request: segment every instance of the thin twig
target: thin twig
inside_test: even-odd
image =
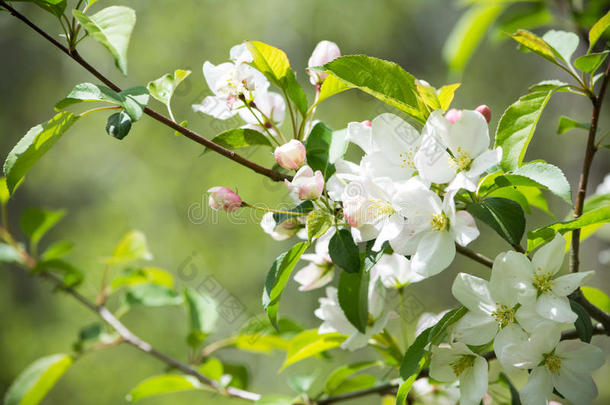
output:
[[[225,148],[213,142],[193,131],[173,121],[169,118],[147,107],[143,110],[147,115],[171,128],[192,140],[258,173],[267,177],[275,181],[282,181],[291,177],[270,169],[251,161],[231,150]],[[10,12],[14,16],[23,22],[87,70],[108,87],[117,92],[122,91],[118,86],[83,59],[76,50],[71,50],[60,43],[39,27],[4,1],[0,0],[0,5]]]
[[[494,267],[493,266],[493,260],[481,254],[458,244],[456,244],[456,251],[461,254],[490,268]]]

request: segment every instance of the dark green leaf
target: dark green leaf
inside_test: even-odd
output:
[[[437,345],[439,344],[446,334],[447,328],[456,322],[464,316],[468,311],[465,307],[461,306],[446,313],[436,325],[432,327],[430,333],[429,340],[432,344]]]
[[[297,206],[292,209],[286,211],[288,212],[301,213],[308,213],[312,211],[314,207],[313,203],[309,200],[303,202]],[[273,213],[273,217],[277,225],[278,225],[287,220],[296,218],[296,216],[294,215],[279,213]]]
[[[277,313],[282,292],[293,270],[303,253],[309,245],[307,242],[300,242],[295,245],[288,251],[279,256],[274,262],[267,275],[262,301],[264,307],[271,322],[276,329],[278,328],[277,321]]]
[[[109,116],[107,121],[106,128],[106,132],[110,135],[120,140],[122,140],[129,132],[131,128],[132,124],[131,119],[128,114],[123,111],[112,114]]]
[[[365,253],[364,262],[363,267],[365,272],[369,272],[373,267],[381,258],[385,252],[389,249],[389,242],[385,242],[379,252],[374,252],[372,249],[374,245],[375,241],[374,240],[367,242]]]
[[[127,75],[127,51],[131,34],[133,30],[136,20],[136,14],[134,10],[130,8],[122,6],[111,6],[101,10],[92,16],[88,16],[75,9],[73,13],[74,16],[84,28],[90,36],[105,47],[114,57],[117,68],[125,75]]]
[[[272,146],[268,139],[261,133],[255,130],[244,128],[238,128],[229,130],[218,135],[213,138],[212,141],[228,149],[234,150],[255,145],[262,145],[270,147]],[[206,148],[204,153],[210,152],[210,148]]]
[[[522,405],[520,399],[519,391],[517,390],[508,377],[504,373],[500,373],[499,376],[499,380],[500,382],[505,384],[510,391],[511,397],[511,405]]]
[[[474,216],[493,228],[499,235],[511,244],[515,245],[519,244],[525,229],[525,218],[523,210],[517,202],[503,198],[492,197],[476,203],[470,203],[466,205],[466,210]]]
[[[217,302],[208,295],[194,290],[190,288],[185,288],[184,292],[185,302],[189,313],[190,329],[189,335],[187,340],[190,345],[195,348],[206,339],[206,337],[214,331],[218,318],[218,313]]]
[[[33,245],[36,245],[45,234],[65,216],[65,211],[53,211],[34,208],[27,208],[23,213],[20,220],[21,227],[23,231],[30,239]]]
[[[65,287],[73,287],[81,283],[84,279],[84,275],[79,269],[72,265],[60,259],[53,259],[46,261],[42,261],[37,264],[34,270],[35,272],[44,271],[49,271],[58,272],[62,275],[63,279],[63,283]]]
[[[306,95],[303,89],[297,81],[295,74],[291,69],[285,79],[283,80],[282,87],[285,90],[288,97],[294,104],[301,115],[301,116],[305,116],[308,108],[308,103]]]
[[[368,306],[368,294],[370,278],[370,273],[364,271],[363,267],[359,273],[352,273],[345,271],[340,274],[338,289],[338,298],[339,304],[348,321],[362,333],[366,333],[366,329],[369,315]]]
[[[576,313],[578,317],[574,324],[580,340],[589,344],[593,335],[593,325],[589,314],[580,304],[573,300],[570,300],[570,306],[572,310]]]
[[[402,378],[406,380],[420,372],[420,363],[424,355],[425,348],[429,342],[430,338],[430,334],[433,328],[431,327],[421,332],[407,350],[400,365],[400,374]]]
[[[138,85],[137,87],[133,87],[120,92],[119,96],[122,102],[121,105],[129,116],[132,122],[136,122],[141,118],[149,100],[149,94],[147,88]]]
[[[38,360],[30,365],[19,375],[8,389],[4,398],[4,405],[38,405],[49,391],[65,373],[72,364],[74,359],[71,355],[63,354],[55,354]]]
[[[59,139],[76,121],[80,117],[68,112],[61,112],[56,115],[50,120],[44,123],[31,128],[27,133],[15,146],[8,155],[4,165],[4,173],[6,177],[8,190],[12,194],[17,185],[25,176],[30,169]]]
[[[230,381],[225,385],[241,389],[247,389],[248,387],[250,376],[249,378],[249,373],[248,368],[242,365],[236,364],[223,363],[224,376],[230,376]]]
[[[339,266],[349,273],[359,273],[360,269],[360,257],[358,248],[355,243],[349,230],[345,229],[339,229],[331,239],[329,243],[329,254],[334,264]]]
[[[306,146],[306,152],[307,164],[315,171],[320,170],[324,176],[326,180],[334,173],[335,169],[332,162],[330,160],[330,153],[331,145],[333,142],[333,131],[323,123],[319,122],[312,130],[308,138]]]

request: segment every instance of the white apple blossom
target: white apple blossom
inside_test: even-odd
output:
[[[502,156],[501,148],[489,150],[490,137],[486,120],[480,112],[464,110],[457,115],[453,114],[448,119],[442,115],[442,111],[438,110],[431,113],[423,129],[421,145],[415,157],[415,165],[421,177],[433,183],[441,184],[450,183],[447,190],[458,190],[462,188],[471,191],[475,191],[480,177],[485,171],[499,163]]]
[[[459,381],[460,397],[460,405],[478,405],[487,392],[488,382],[488,368],[487,361],[482,357],[474,353],[463,343],[458,342],[450,345],[446,344],[432,347],[432,353],[430,365],[430,377],[441,382],[448,382]]]
[[[455,243],[465,246],[478,237],[479,232],[472,216],[465,211],[456,211],[452,193],[446,193],[443,202],[437,194],[429,190],[427,186],[416,178],[412,178],[393,196],[393,205],[400,214],[407,218],[407,222],[398,236],[389,241],[395,252],[404,255],[411,255],[411,266],[414,271],[425,277],[433,276],[448,267],[455,257]]]
[[[366,346],[372,336],[381,332],[385,327],[388,320],[394,313],[384,310],[385,289],[381,285],[379,281],[369,283],[368,301],[369,309],[369,321],[364,334],[359,331],[349,322],[339,304],[337,288],[327,286],[326,290],[327,296],[319,299],[320,307],[315,310],[314,314],[323,321],[318,331],[319,334],[323,334],[336,332],[350,337],[342,343],[341,348],[353,351]]]
[[[378,277],[386,288],[401,288],[407,285],[421,281],[423,277],[412,270],[410,260],[404,256],[397,254],[384,254],[370,271],[374,274],[374,278]]]
[[[576,404],[590,404],[597,395],[597,388],[589,373],[603,365],[605,360],[604,352],[596,346],[577,340],[570,340],[560,341],[561,335],[559,327],[540,327],[535,330],[526,342],[521,342],[507,347],[505,358],[512,366],[525,369],[532,369],[528,382],[520,391],[520,397],[523,405],[546,405],[552,394],[554,388],[567,399]]]
[[[335,228],[331,228],[316,241],[315,249],[315,253],[303,254],[300,259],[310,262],[309,264],[297,272],[294,277],[295,281],[300,284],[299,291],[307,291],[319,288],[324,286],[331,282],[334,276],[333,264],[328,251],[330,240],[335,233]]]
[[[341,56],[340,50],[336,43],[330,41],[324,40],[318,43],[314,49],[311,56],[308,61],[308,67],[316,67],[321,66]],[[328,75],[327,73],[307,69],[307,73],[310,77],[311,84],[316,85],[321,84]]]
[[[274,152],[274,157],[277,163],[283,168],[291,170],[297,170],[305,163],[306,157],[306,149],[302,142],[293,138],[287,143],[276,148]]]
[[[280,94],[273,92],[261,92],[256,95],[256,100],[250,103],[251,108],[242,108],[238,109],[239,116],[247,123],[244,127],[256,130],[263,133],[268,131],[276,137],[278,134],[274,127],[281,125],[285,116],[286,107],[284,98]]]

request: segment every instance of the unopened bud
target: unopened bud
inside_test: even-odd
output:
[[[277,163],[283,168],[291,170],[297,170],[305,163],[306,157],[306,150],[304,145],[300,141],[293,139],[287,143],[276,148],[274,152],[274,156]]]
[[[450,110],[449,109],[445,115],[446,119],[453,124],[454,124],[461,118],[461,114],[462,114],[461,110],[451,109]]]
[[[491,112],[490,108],[486,105],[480,105],[474,110],[480,113],[486,120],[488,124],[491,120]]]
[[[314,200],[320,197],[324,188],[324,178],[320,170],[318,170],[314,173],[312,169],[308,166],[303,166],[298,171],[291,182],[285,179],[285,184],[293,193],[298,194],[299,200]]]
[[[341,56],[339,47],[333,42],[323,40],[317,44],[308,62],[308,67],[312,67],[321,66]],[[307,72],[310,77],[310,82],[315,85],[316,85],[324,81],[328,74],[326,73],[307,70]]]
[[[209,202],[210,207],[216,210],[223,210],[228,212],[232,212],[238,210],[242,205],[242,201],[241,197],[234,192],[228,188],[224,187],[217,187],[209,188],[208,193],[210,193]]]

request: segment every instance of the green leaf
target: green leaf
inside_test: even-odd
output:
[[[334,163],[344,154],[348,144],[345,131],[334,131],[321,122],[314,126],[308,138],[306,145],[306,152],[307,164],[315,171],[320,170],[327,180],[335,171]]]
[[[295,73],[291,69],[284,80],[284,82],[282,87],[285,91],[287,96],[294,104],[301,115],[301,116],[305,116],[308,109],[308,101],[305,93],[303,89],[297,81]]]
[[[125,286],[130,286],[147,283],[157,284],[170,289],[174,287],[174,280],[172,275],[168,272],[162,269],[151,267],[146,267],[142,268],[128,268],[122,271],[123,272],[113,279],[110,286],[113,291]]]
[[[12,194],[18,184],[25,176],[31,168],[59,139],[76,121],[80,117],[68,112],[61,112],[56,115],[50,120],[44,123],[31,128],[27,133],[15,146],[9,153],[4,165],[4,173],[6,177],[6,181],[9,192]]]
[[[522,208],[525,213],[531,214],[531,209],[528,200],[523,193],[520,192],[516,186],[511,187],[502,187],[495,190],[486,195],[488,197],[492,197],[503,198],[511,200],[517,202]]]
[[[543,110],[551,97],[561,87],[557,86],[547,91],[539,91],[525,95],[507,109],[500,119],[496,133],[496,147],[501,145],[503,153],[501,164],[502,168],[507,172],[520,167]]]
[[[112,257],[108,258],[106,261],[107,264],[119,264],[131,262],[139,260],[152,260],[153,257],[148,248],[145,235],[141,232],[136,230],[132,230],[124,236],[114,249]]]
[[[285,362],[282,367],[282,370],[291,365],[297,362],[331,349],[338,347],[345,341],[346,337],[337,333],[319,334],[317,329],[313,329],[304,331],[295,336],[290,342]]]
[[[338,368],[333,371],[328,377],[326,381],[325,386],[324,392],[330,395],[335,394],[338,389],[340,389],[343,383],[354,374],[368,368],[380,366],[384,363],[377,361],[366,361],[343,366]]]
[[[610,52],[608,50],[598,53],[594,53],[587,55],[581,56],[576,59],[574,63],[575,67],[583,72],[588,73],[592,73],[596,71],[600,67],[607,57]]]
[[[600,290],[594,287],[582,286],[581,290],[585,298],[593,304],[605,312],[610,313],[610,298],[607,294]]]
[[[268,139],[261,133],[255,130],[244,128],[235,128],[237,129],[232,129],[215,136],[212,140],[215,143],[228,149],[234,150],[250,146],[258,145],[262,145],[270,147],[272,146]],[[205,148],[204,153],[211,151],[211,149]]]
[[[590,126],[588,123],[582,123],[575,120],[569,117],[565,116],[560,116],[558,124],[557,134],[563,134],[568,131],[574,129],[582,129],[589,130]]]
[[[530,231],[527,235],[528,239],[528,251],[531,251],[542,244],[543,244],[552,240],[557,232],[564,234],[567,232],[582,228],[589,225],[606,223],[610,222],[610,206],[605,206],[585,213],[578,218],[572,220],[561,222],[557,222],[553,224]]]
[[[466,209],[468,212],[488,225],[498,233],[503,238],[513,245],[519,244],[525,229],[525,218],[523,210],[517,202],[503,198],[497,198],[488,198],[480,202],[467,204]]]
[[[307,393],[311,388],[317,377],[317,371],[313,374],[309,375],[301,375],[299,374],[295,375],[291,375],[288,382],[289,386],[294,390],[299,393]]]
[[[217,303],[209,295],[201,293],[190,288],[184,288],[184,295],[189,315],[190,330],[188,338],[188,342],[191,347],[195,348],[206,339],[208,335],[214,332],[218,318],[218,312]]]
[[[39,7],[52,14],[59,18],[63,15],[67,5],[67,0],[11,0],[17,2],[30,2],[35,4]]]
[[[420,333],[409,347],[406,352],[402,360],[400,367],[400,374],[403,379],[407,380],[420,371],[420,363],[424,355],[425,349],[430,339],[430,334],[433,328],[429,327]]]
[[[570,300],[570,306],[572,310],[576,313],[578,317],[574,324],[576,330],[580,340],[589,344],[593,335],[593,325],[590,316],[587,311],[580,304],[573,300]]]
[[[435,88],[427,84],[421,84],[417,83],[416,87],[421,98],[430,111],[433,111],[441,108],[440,102]]]
[[[500,383],[505,385],[509,390],[511,395],[511,404],[509,405],[522,405],[520,399],[519,391],[517,390],[508,377],[504,373],[500,373],[499,376],[499,381]]]
[[[329,74],[325,79],[321,85],[317,103],[319,103],[328,98],[351,88],[351,87],[346,84],[335,76]]]
[[[144,110],[148,103],[150,95],[145,87],[139,86],[129,88],[120,92],[119,96],[122,102],[122,106],[131,119],[132,122],[136,122],[142,117]]]
[[[157,395],[172,393],[189,390],[194,390],[201,389],[202,387],[198,380],[192,376],[168,374],[166,375],[153,376],[141,382],[134,388],[130,392],[125,399],[130,402],[136,402],[142,399]]]
[[[360,269],[360,256],[358,248],[355,243],[349,230],[345,229],[340,229],[334,234],[329,243],[329,254],[334,264],[342,268],[346,271],[352,273],[359,273]]]
[[[488,4],[478,4],[471,7],[463,14],[455,25],[448,37],[443,48],[443,56],[450,69],[458,72],[462,71],[476,49],[493,23],[506,7],[506,5],[492,3]]]
[[[247,389],[249,382],[249,373],[248,368],[242,365],[236,364],[223,363],[224,374],[221,382],[224,386],[228,386],[237,388],[242,389]]]
[[[287,211],[287,212],[302,213],[307,213],[311,212],[314,208],[313,203],[309,200],[303,202],[297,206]],[[273,216],[275,222],[278,225],[287,220],[296,218],[296,216],[294,215],[279,213],[274,213]]]
[[[33,245],[37,245],[41,238],[66,215],[64,210],[57,211],[53,211],[35,208],[27,208],[23,213],[20,220],[21,227],[26,236],[29,237]]]
[[[277,330],[277,313],[282,292],[285,286],[288,281],[293,270],[302,255],[309,245],[307,242],[299,242],[288,251],[279,256],[274,262],[267,275],[262,299],[264,308],[272,324]]]
[[[456,322],[464,316],[469,310],[463,306],[460,306],[446,313],[436,325],[432,327],[430,333],[429,338],[429,342],[435,345],[439,344],[446,334],[447,328]]]
[[[401,380],[401,382],[396,396],[396,400],[395,405],[407,405],[407,398],[413,384],[417,378],[417,374],[415,374],[406,380]],[[423,364],[419,366],[423,369]]]
[[[38,262],[33,272],[48,271],[52,271],[62,273],[63,285],[66,287],[74,287],[81,283],[84,279],[84,274],[77,268],[71,264],[60,259],[50,259],[52,260]]]
[[[73,363],[74,359],[71,355],[63,354],[55,354],[38,360],[26,368],[16,379],[8,389],[4,398],[4,405],[36,405],[40,403],[46,395]]]
[[[263,353],[267,354],[272,352],[274,350],[287,350],[289,344],[288,341],[280,336],[263,334],[246,334],[237,336],[235,342],[235,347],[241,350],[259,353]]]
[[[309,213],[307,217],[307,225],[308,239],[310,243],[315,239],[323,235],[329,228],[332,224],[332,220],[330,216],[324,211],[320,210],[316,210]]]
[[[552,47],[544,40],[533,33],[526,30],[519,30],[510,36],[525,48],[554,63],[557,64],[556,57]]]
[[[41,256],[41,261],[46,261],[60,258],[72,251],[74,244],[68,241],[59,241],[52,244],[45,250]]]
[[[7,182],[5,177],[0,177],[0,205],[5,205],[8,201],[10,198],[10,193],[7,186]]]
[[[264,395],[255,403],[258,405],[291,405],[295,403],[295,399],[290,397],[278,395]]]
[[[372,241],[367,242],[364,258],[363,268],[365,272],[369,272],[377,262],[381,259],[383,255],[389,247],[389,242],[385,242],[382,247],[378,252],[373,251],[372,249],[374,245],[375,241],[371,240]]]
[[[557,166],[542,162],[533,162],[524,165],[503,177],[510,180],[512,185],[536,186],[547,189],[562,199],[570,205],[572,205],[571,187],[564,173]],[[535,183],[528,182],[522,178],[531,180]]]
[[[368,302],[368,294],[370,278],[370,273],[364,271],[363,267],[359,273],[351,273],[346,271],[341,272],[338,287],[338,299],[340,307],[348,320],[356,329],[362,333],[366,333],[366,329],[369,317]]]
[[[86,15],[77,10],[73,10],[73,15],[90,35],[110,52],[114,58],[117,68],[125,75],[127,75],[127,51],[131,34],[133,30],[136,20],[136,14],[134,10],[128,7],[120,6],[110,6],[102,10],[91,16]]]
[[[109,115],[106,126],[106,131],[108,135],[112,136],[117,139],[122,140],[129,132],[131,128],[132,124],[131,119],[128,114],[123,111]]]
[[[454,97],[455,92],[461,85],[461,83],[454,83],[456,84],[447,85],[440,88],[438,92],[438,98],[440,106],[444,111],[448,110]]]
[[[130,286],[126,291],[125,298],[124,297],[125,303],[128,307],[138,306],[139,305],[150,307],[181,305],[183,301],[182,296],[172,290],[157,284],[147,283]]]
[[[593,25],[589,32],[589,47],[588,54],[592,50],[594,46],[600,38],[610,26],[610,12],[608,12]]]
[[[543,35],[542,39],[549,45],[550,45],[556,56],[562,61],[569,65],[573,54],[578,47],[579,41],[578,35],[570,32],[555,30],[550,30]]]
[[[22,263],[23,259],[17,250],[13,246],[0,242],[0,262],[13,263]]]
[[[172,74],[168,73],[157,79],[148,83],[147,85],[147,89],[151,96],[169,107],[171,100],[176,88],[180,85],[180,83],[184,80],[191,74],[191,70],[184,70],[178,69]]]
[[[198,371],[205,376],[213,380],[219,381],[224,373],[224,369],[223,365],[220,360],[212,357],[207,359],[204,364],[199,367]]]
[[[424,124],[428,114],[418,93],[415,83],[415,78],[395,63],[363,55],[351,55],[340,57],[317,69],[331,74],[337,77],[347,86],[351,88],[357,88],[402,111]]]
[[[358,375],[351,378],[347,379],[333,391],[333,395],[337,395],[346,394],[352,392],[366,389],[371,388],[375,386],[377,382],[377,378],[375,376],[368,374],[361,374],[363,375]]]

